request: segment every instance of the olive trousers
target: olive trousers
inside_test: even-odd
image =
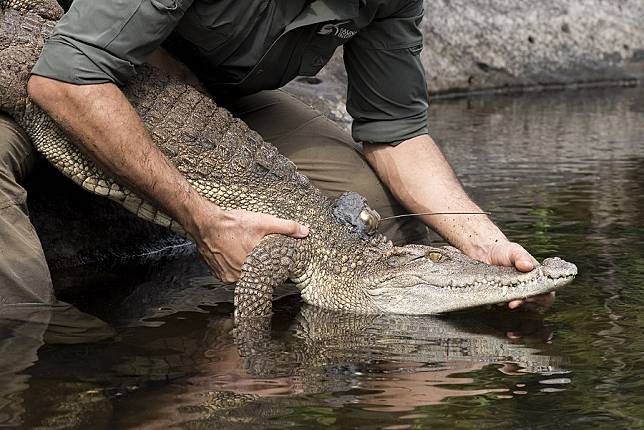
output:
[[[295,163],[299,170],[330,197],[336,197],[346,191],[355,191],[366,197],[371,207],[376,210],[384,217],[406,213],[404,209],[384,186],[360,153],[359,148],[347,132],[312,108],[287,93],[278,90],[261,92],[227,103],[226,107],[236,116],[243,120],[266,140],[275,145],[279,151]],[[44,302],[49,304],[53,299],[51,280],[40,242],[29,219],[26,203],[26,192],[20,183],[34,166],[36,154],[28,138],[8,116],[0,113],[0,304]],[[403,218],[384,222],[381,231],[396,243],[426,243],[428,239],[428,229],[415,218]]]
[[[36,159],[35,151],[27,137],[8,116],[0,113],[0,305],[19,303],[50,303],[53,299],[51,280],[40,242],[29,219],[26,203],[26,191],[19,184],[33,167]]]

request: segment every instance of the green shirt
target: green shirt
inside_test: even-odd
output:
[[[75,0],[48,40],[32,73],[75,84],[113,83],[123,85],[136,74],[136,69],[161,44],[189,66],[216,97],[240,95],[281,87],[297,76],[313,76],[328,62],[337,47],[344,45],[344,60],[348,77],[347,110],[354,120],[352,130],[355,141],[397,143],[427,132],[427,88],[419,55],[422,48],[422,35],[419,26],[423,13],[422,0],[233,0]]]

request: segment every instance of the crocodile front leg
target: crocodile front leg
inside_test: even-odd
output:
[[[303,256],[298,249],[298,239],[280,235],[268,235],[261,241],[247,258],[241,270],[241,275],[235,289],[235,320],[246,317],[254,317],[270,315],[272,311],[272,295],[274,289],[288,279],[289,275],[295,275],[299,270],[299,261],[303,261]]]
[[[303,240],[280,235],[269,235],[264,238],[247,258],[241,270],[241,275],[235,290],[234,337],[240,355],[244,360],[244,367],[257,372],[266,366],[256,359],[257,351],[265,351],[271,344],[271,319],[273,290],[290,277],[298,277],[303,271],[309,259],[307,246],[302,246]]]

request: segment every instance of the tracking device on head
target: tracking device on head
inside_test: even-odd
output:
[[[378,212],[369,207],[367,200],[359,194],[354,192],[345,192],[336,199],[333,210],[333,213],[337,221],[342,224],[348,225],[353,232],[366,239],[377,231],[381,218]]]

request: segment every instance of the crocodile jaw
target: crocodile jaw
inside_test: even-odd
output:
[[[505,277],[501,280],[481,274],[481,279],[472,283],[464,284],[440,282],[440,286],[421,274],[414,274],[398,277],[367,291],[373,304],[383,313],[404,314],[435,314],[459,310],[477,306],[512,301],[550,292],[571,282],[577,273],[576,265],[557,258],[543,260],[543,264],[528,273],[517,272],[516,278],[509,280]]]

